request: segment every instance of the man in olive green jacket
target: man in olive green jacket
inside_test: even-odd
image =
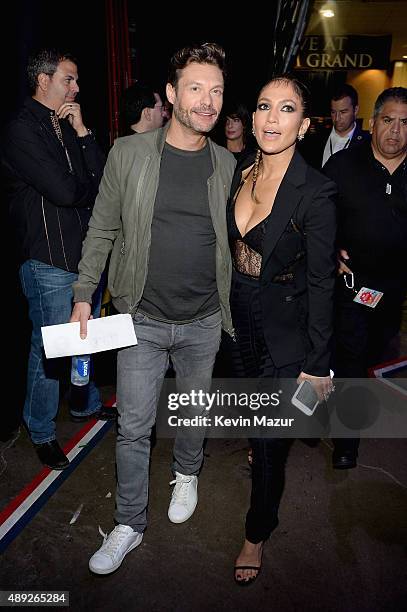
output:
[[[190,405],[179,407],[179,416],[189,418],[206,414],[205,405],[193,405],[192,391],[209,391],[215,357],[219,347],[222,326],[229,334],[233,334],[229,305],[231,266],[226,227],[226,204],[235,163],[232,154],[208,140],[207,135],[216,123],[222,106],[224,79],[224,52],[217,44],[206,44],[179,50],[171,60],[167,97],[173,105],[173,116],[167,128],[119,139],[115,144],[109,156],[83,248],[78,280],[74,287],[75,305],[71,320],[80,321],[81,336],[86,337],[86,323],[90,316],[91,297],[111,252],[108,287],[118,312],[132,313],[138,345],[119,351],[117,371],[117,404],[118,410],[116,526],[89,562],[90,571],[106,575],[119,567],[127,553],[140,544],[146,524],[151,429],[154,424],[159,394],[170,358],[176,373],[177,390],[191,395]],[[179,428],[174,445],[174,488],[168,513],[169,519],[175,523],[185,522],[193,513],[197,503],[197,475],[202,465],[204,429],[198,428],[189,431]]]

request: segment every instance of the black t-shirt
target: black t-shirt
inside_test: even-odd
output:
[[[178,149],[166,143],[164,148],[161,162],[159,184],[155,204],[151,232],[151,243],[149,257],[148,274],[139,310],[156,319],[181,323],[204,317],[219,309],[219,300],[216,282],[216,237],[210,214],[208,196],[208,180],[213,172],[212,162],[208,145],[199,151],[186,151]]]

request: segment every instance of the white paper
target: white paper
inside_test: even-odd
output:
[[[138,344],[131,315],[126,313],[89,320],[87,324],[87,339],[80,339],[80,323],[76,322],[57,325],[47,326],[41,328],[45,353],[47,358],[52,358],[76,355],[89,354]]]

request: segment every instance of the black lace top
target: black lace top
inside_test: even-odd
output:
[[[235,216],[235,202],[244,183],[243,180],[238,189],[231,205],[228,210],[228,228],[229,240],[234,268],[240,273],[253,278],[258,278],[260,274],[263,250],[263,242],[266,231],[267,223],[271,213],[242,236],[236,223]]]

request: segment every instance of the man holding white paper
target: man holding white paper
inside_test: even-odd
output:
[[[45,353],[47,358],[54,358],[73,355],[85,354],[91,354],[137,344],[137,341],[131,316],[128,314],[119,314],[93,319],[88,322],[86,339],[80,338],[80,325],[78,322],[48,326],[41,328]]]
[[[120,350],[118,354],[117,397],[118,412],[116,526],[90,560],[89,567],[94,573],[107,574],[119,567],[127,553],[140,544],[146,525],[151,430],[154,425],[159,394],[170,358],[176,373],[178,391],[189,392],[193,389],[209,391],[215,358],[220,342],[221,326],[232,335],[233,331],[229,306],[231,267],[226,225],[226,203],[235,163],[233,156],[206,137],[218,119],[222,107],[224,82],[224,51],[217,44],[208,43],[180,50],[172,58],[166,94],[173,107],[173,118],[164,128],[118,139],[110,152],[83,249],[78,282],[74,284],[74,308],[71,321],[80,321],[82,338],[86,336],[92,294],[111,251],[108,284],[117,311],[132,314],[138,342],[136,346]],[[202,465],[204,430],[190,437],[177,435],[174,446],[174,489],[168,513],[170,521],[181,524],[193,515],[197,502],[197,476]],[[191,417],[205,413],[205,406],[181,407],[182,415]]]

